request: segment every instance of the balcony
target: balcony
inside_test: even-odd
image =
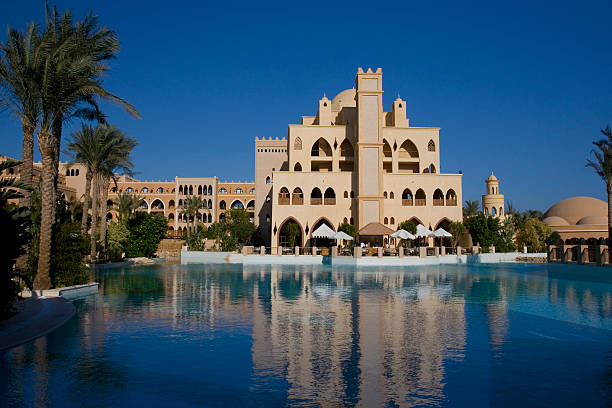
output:
[[[322,198],[312,198],[311,196],[310,203],[312,205],[321,205],[322,203]]]
[[[426,199],[415,199],[415,206],[426,206]]]
[[[457,202],[456,198],[454,199],[447,199],[446,206],[457,206]]]
[[[433,199],[433,206],[444,206],[444,199]]]
[[[413,206],[413,199],[402,199],[402,206]]]
[[[324,198],[324,205],[336,205],[336,199],[335,197],[333,198]]]
[[[300,197],[294,196],[292,200],[293,201],[293,205],[303,205],[304,201],[303,197]]]
[[[278,201],[279,205],[290,205],[290,201],[289,197],[279,197]]]

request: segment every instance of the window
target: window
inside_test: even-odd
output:
[[[223,199],[222,201],[220,201],[219,205],[219,209],[224,210],[226,209],[226,203]]]
[[[270,184],[271,183],[271,179],[268,175],[266,178],[266,184]]]
[[[394,199],[394,193],[392,192],[390,192],[389,197],[390,199]]]
[[[118,190],[117,187],[112,187],[110,191],[113,193],[117,193]]]
[[[384,223],[385,225],[389,223],[388,220],[388,218],[386,217],[384,217]]]
[[[300,163],[298,162],[297,162],[294,167],[294,171],[296,172],[300,172],[302,171],[302,167]]]
[[[435,142],[432,140],[431,139],[428,143],[428,151],[433,152],[437,151],[436,150]]]
[[[250,193],[253,194],[255,193],[255,188],[251,188]]]
[[[140,191],[143,193],[148,193],[149,191],[150,190],[146,187],[145,187]]]
[[[302,141],[300,137],[297,137],[294,143],[294,150],[302,150]]]
[[[236,194],[242,194],[243,190],[240,188],[236,188],[234,192]]]
[[[391,217],[390,220],[390,224],[393,225],[395,224],[395,220],[394,217]]]
[[[134,191],[132,187],[128,187],[127,189],[126,187],[126,192],[128,193],[132,193]]]
[[[157,193],[163,193],[164,191],[165,190],[161,187],[160,186],[157,190]]]
[[[227,189],[225,188],[220,188],[219,191],[220,194],[224,194],[227,193]]]

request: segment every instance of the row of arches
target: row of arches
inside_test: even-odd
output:
[[[299,187],[294,188],[291,193],[287,187],[283,187],[279,190],[278,197],[278,205],[304,205],[304,195],[303,190]],[[310,194],[310,205],[336,205],[336,194],[333,188],[328,187],[323,194],[318,187],[314,187]],[[406,188],[402,193],[402,206],[427,206],[427,198],[423,189],[419,188],[414,195],[410,189]],[[452,189],[447,190],[445,195],[441,189],[436,189],[432,195],[432,206],[457,206],[457,197],[456,192]],[[384,191],[382,196],[386,199],[395,199],[395,193]],[[354,198],[354,192],[344,191],[344,198]]]
[[[127,193],[142,193],[146,194],[153,193],[161,193],[159,194],[168,193],[168,189],[164,189],[163,187],[158,187],[154,192],[153,189],[149,189],[148,187],[144,187],[141,189],[135,188],[130,186],[125,189],[126,194]],[[111,193],[119,193],[123,192],[123,190],[116,187],[112,187],[110,190]],[[176,189],[172,189],[171,192],[174,193]]]
[[[65,175],[68,176],[79,176],[79,169],[67,169]],[[12,174],[11,172],[10,174]]]
[[[499,210],[496,209],[496,207],[491,207],[490,214],[489,212],[489,208],[486,208],[485,206],[484,211],[485,216],[488,216],[489,214],[494,217],[498,215],[501,216],[503,216],[504,212],[503,207],[499,207]]]
[[[203,200],[202,208],[205,209],[212,209],[213,207],[213,201],[210,199],[206,200]],[[178,206],[181,207],[183,206],[184,202],[182,199],[179,199],[178,202]],[[170,200],[169,205],[170,207],[174,207],[174,200]]]
[[[402,206],[427,206],[427,197],[423,189],[419,188],[413,196],[411,189],[407,188],[402,191]],[[434,192],[432,198],[432,206],[457,206],[457,197],[456,192],[452,189],[447,190],[446,195],[444,194],[442,190],[438,188]],[[390,192],[389,198],[394,198],[390,196],[394,192]],[[386,191],[383,196],[387,198]]]
[[[202,186],[202,185],[197,186],[197,190],[193,185],[183,185],[179,186],[179,194],[182,195],[194,195],[195,192],[197,196],[198,195],[211,195],[213,194],[212,187],[211,185],[206,185]]]
[[[399,158],[419,158],[419,153],[418,148],[410,139],[406,139],[399,147],[399,152],[397,142],[394,142],[393,149],[387,140],[383,138],[383,152],[384,156],[390,158],[393,151],[398,151]],[[321,137],[314,142],[311,148],[311,157],[332,157],[332,146],[325,138]],[[340,144],[340,157],[354,157],[355,153],[353,145],[346,137]],[[429,139],[426,149],[430,152],[436,152],[436,144],[433,139]],[[294,142],[294,150],[302,150],[302,139],[298,136]],[[334,141],[333,150],[337,150],[338,146],[337,141]]]
[[[286,187],[282,187],[279,191],[278,196],[278,201],[279,205],[304,205],[304,194],[301,188],[297,187],[290,193]],[[323,194],[317,186],[310,192],[310,205],[336,205],[336,194],[333,188],[328,187]]]
[[[241,200],[237,199],[233,201],[232,200],[230,207],[230,209],[245,209],[244,203]],[[255,200],[251,200],[247,203],[246,208],[247,210],[252,211],[255,209]],[[227,203],[224,199],[219,202],[219,209],[222,210],[227,210]]]

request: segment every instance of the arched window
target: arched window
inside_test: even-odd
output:
[[[335,205],[336,203],[336,198],[335,191],[330,187],[325,190],[324,197],[324,205]]]
[[[209,198],[207,208],[210,209],[212,209],[212,200],[210,199]]]
[[[202,195],[202,186],[198,186],[198,195]]]
[[[244,209],[244,204],[239,200],[235,200],[231,205],[230,207],[233,209]]]
[[[383,141],[383,154],[385,158],[391,158],[392,156],[392,152],[391,147],[385,138]]]
[[[250,200],[247,204],[247,210],[251,210],[251,211],[255,209],[255,200]]]
[[[109,199],[108,201],[107,199],[107,209],[112,209],[114,204],[114,202],[113,201]]]
[[[294,150],[302,150],[302,141],[300,137],[298,137],[295,139],[294,146]]]
[[[418,158],[419,156],[418,150],[416,146],[413,142],[408,139],[402,143],[402,144],[399,149],[399,158]]]
[[[183,193],[183,186],[179,186],[179,194],[182,195]]]
[[[240,188],[236,188],[234,192],[236,194],[242,194],[243,190]]]
[[[303,194],[302,190],[298,187],[297,187],[293,190],[292,195],[292,204],[295,205],[303,205]]]
[[[491,214],[494,218],[497,214],[497,212],[495,207],[492,207],[491,212]]]
[[[75,175],[78,176],[79,176],[79,169],[76,169],[75,171]]]
[[[66,176],[70,176],[70,169],[67,169],[66,172],[65,176],[66,174]]]
[[[485,216],[488,216],[489,214],[488,208],[485,207],[484,212]]]
[[[344,191],[344,195],[343,193],[344,198],[348,198],[349,196],[349,195],[348,191]]]
[[[503,207],[500,207],[499,210],[499,215],[502,216],[503,214]]]
[[[162,201],[158,199],[155,199],[151,205],[152,210],[153,209],[162,210],[164,209],[164,206]]]
[[[444,197],[443,193],[440,189],[436,189],[434,192],[433,197],[433,205],[436,206],[444,206]]]
[[[405,189],[402,194],[402,206],[412,206],[413,204],[413,195],[410,189]]]
[[[344,224],[348,223],[348,221],[347,217],[344,217],[343,219],[343,223],[346,223]]]
[[[208,220],[207,218],[208,223],[211,223],[212,221],[212,215],[210,214],[208,214]]]
[[[142,200],[141,205],[140,203],[140,208],[143,209],[148,209],[148,205],[145,200]]]
[[[271,179],[270,176],[267,176],[265,182],[267,183],[265,184],[269,184],[271,183]]]
[[[394,193],[392,192],[390,192],[389,197],[390,199],[394,199]]]
[[[388,218],[386,217],[384,217],[384,223],[385,225],[388,224]]]
[[[422,189],[418,189],[415,196],[415,205],[418,206],[426,206],[426,196],[423,190]]]
[[[128,193],[132,193],[134,191],[132,187],[128,187],[127,189],[126,187],[126,192]]]
[[[278,195],[278,204],[281,205],[289,205],[290,203],[289,191],[286,187],[282,187],[279,192]]]
[[[354,191],[351,191],[350,194],[350,198],[354,198]]]
[[[456,206],[457,204],[457,197],[455,192],[453,189],[449,189],[446,194],[446,205],[449,206]]]
[[[142,188],[141,192],[144,193],[149,193],[149,189],[147,187],[143,187],[145,188]]]
[[[354,220],[352,216],[349,221],[350,224],[354,225]]]
[[[164,191],[165,190],[161,187],[160,187],[156,190],[158,194],[159,193],[163,193]]]
[[[174,200],[170,200],[168,206],[169,204],[169,208],[174,208],[175,206],[175,202]]]
[[[193,186],[189,186],[189,195],[193,195]]]
[[[168,214],[168,218],[170,221],[174,221],[175,218],[174,213],[170,213]]]
[[[208,186],[208,195],[212,195],[212,186]]]
[[[322,203],[322,194],[319,188],[315,187],[311,192],[310,199],[310,204],[313,205],[321,205]]]
[[[432,140],[431,139],[428,143],[428,151],[433,152],[437,151],[436,150],[435,142]]]
[[[327,141],[323,138],[319,138],[313,145],[311,151],[311,156],[320,157],[331,157],[332,155],[332,151],[331,147]]]
[[[70,172],[70,176],[74,176],[74,170],[73,168]]]
[[[300,172],[302,171],[302,167],[300,163],[298,162],[297,162],[294,167],[294,171],[296,172]]]
[[[251,194],[255,194],[255,188],[251,188],[250,193]]]
[[[388,197],[386,190],[383,194],[384,199],[387,199]]]
[[[226,202],[223,200],[221,200],[219,204],[219,209],[224,210],[226,209]]]
[[[179,207],[182,207],[183,205],[183,200],[181,199],[179,199],[178,203]]]
[[[227,193],[227,189],[223,187],[219,189],[219,193],[221,194],[225,194]]]
[[[423,173],[436,173],[436,169],[434,165],[432,164],[430,164],[427,168],[423,169]]]
[[[117,187],[112,187],[110,191],[112,193],[117,193],[118,190]]]
[[[393,225],[395,224],[395,220],[394,217],[391,217],[390,220],[390,224]]]
[[[350,158],[350,159],[354,158],[354,149],[352,145],[348,139],[344,139],[342,143],[340,145],[340,156],[344,157],[345,158]]]

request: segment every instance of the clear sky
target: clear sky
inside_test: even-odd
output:
[[[389,110],[398,93],[406,100],[411,125],[440,127],[441,172],[463,172],[463,198],[480,200],[486,178],[492,169],[501,181],[500,190],[517,208],[546,210],[553,203],[568,196],[587,195],[605,199],[605,185],[585,163],[593,140],[601,138],[600,130],[612,121],[612,1],[495,2],[315,2],[283,2],[279,3],[214,1],[62,1],[55,2],[60,10],[70,8],[79,18],[91,9],[99,15],[103,24],[117,31],[123,47],[104,84],[109,90],[127,99],[140,110],[143,120],[136,120],[112,106],[104,106],[112,122],[140,141],[133,158],[140,179],[217,176],[223,180],[252,180],[254,171],[254,137],[287,137],[287,124],[299,123],[301,115],[315,115],[318,100],[325,92],[329,98],[353,85],[357,67],[383,67],[384,110]],[[5,26],[25,27],[28,21],[44,21],[44,1],[21,0],[2,4],[0,40],[6,39]],[[20,123],[6,113],[0,113],[0,153],[21,157]]]

